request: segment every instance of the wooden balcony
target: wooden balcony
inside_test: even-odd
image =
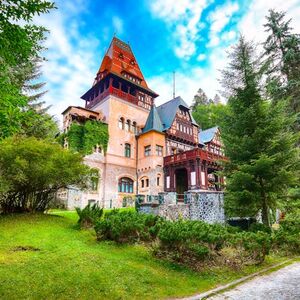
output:
[[[86,106],[87,110],[92,108],[99,103],[105,98],[109,95],[112,95],[117,97],[121,99],[150,110],[151,106],[150,104],[145,103],[142,101],[138,99],[138,97],[122,91],[122,90],[109,86],[109,87],[91,101],[87,102]]]
[[[183,163],[187,161],[199,159],[202,161],[206,161],[210,163],[214,162],[227,160],[227,159],[224,155],[220,155],[215,153],[209,152],[205,150],[199,148],[195,148],[195,149],[176,154],[164,157],[164,166],[179,164]]]

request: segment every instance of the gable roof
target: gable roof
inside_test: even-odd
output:
[[[164,131],[163,130],[163,126],[159,115],[157,111],[157,109],[155,105],[153,105],[148,116],[145,126],[142,131],[143,134],[152,130],[160,132]]]
[[[211,140],[212,140],[219,129],[218,126],[216,126],[211,128],[210,128],[199,132],[198,136],[199,138],[199,143],[203,144],[206,143],[211,142]]]
[[[127,72],[140,79],[141,81],[140,85],[145,88],[148,89],[147,83],[146,82],[137,62],[129,44],[124,42],[114,36],[109,47],[103,59],[97,74],[101,73],[105,71],[108,73],[113,73],[117,75],[122,76],[122,72]],[[97,81],[93,84],[97,83]]]
[[[157,111],[160,117],[162,125],[163,125],[163,130],[167,130],[171,127],[173,122],[176,115],[177,110],[179,106],[183,106],[184,107],[190,111],[189,107],[183,99],[179,96],[175,98],[174,98],[163,104],[158,107],[157,106]],[[190,114],[191,118],[194,125],[198,126],[198,125],[192,116],[191,112]]]

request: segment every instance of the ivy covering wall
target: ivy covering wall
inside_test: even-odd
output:
[[[90,120],[83,124],[79,124],[73,123],[70,127],[69,132],[60,135],[59,140],[63,146],[65,138],[67,138],[69,149],[87,155],[93,153],[95,146],[98,145],[105,151],[107,150],[108,141],[109,139],[108,128],[107,124],[102,123],[98,121]]]

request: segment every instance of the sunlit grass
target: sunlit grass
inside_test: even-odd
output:
[[[33,215],[29,214],[5,216],[0,216],[0,299],[7,299],[147,299],[155,299],[190,295],[209,289],[260,269],[282,259],[272,257],[268,257],[263,266],[252,266],[238,272],[228,269],[215,268],[204,270],[200,273],[166,262],[154,258],[146,246],[138,245],[117,246],[113,243],[103,242],[96,242],[94,230],[79,230],[76,224],[77,216],[75,212],[65,211],[51,211],[51,214],[44,215],[40,214]],[[34,247],[40,251],[16,251],[16,247],[26,247]]]

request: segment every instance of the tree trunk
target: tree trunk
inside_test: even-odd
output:
[[[262,220],[263,224],[269,227],[270,227],[269,213],[269,209],[267,203],[267,199],[266,194],[264,189],[264,185],[262,180],[261,178],[259,179],[261,190],[261,194],[262,206],[262,210],[261,212],[262,216]]]

